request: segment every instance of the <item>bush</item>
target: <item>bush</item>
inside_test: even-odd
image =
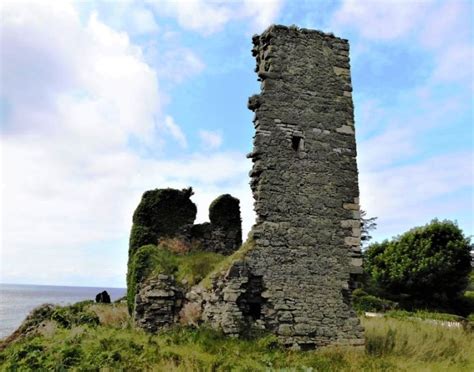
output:
[[[408,302],[417,307],[434,307],[442,305],[450,305],[460,297],[468,282],[468,275],[471,270],[470,246],[470,240],[464,236],[462,232],[456,224],[450,221],[442,221],[434,220],[428,225],[421,227],[417,227],[390,241],[372,244],[364,255],[365,270],[378,287],[390,297],[401,299],[406,295]]]
[[[380,298],[369,294],[360,289],[353,290],[353,306],[356,311],[361,312],[384,312],[395,308],[398,306],[395,302],[385,299]]]
[[[468,285],[466,289],[469,291],[474,291],[474,270],[471,270],[470,274],[469,275],[469,279]]]
[[[73,305],[62,307],[57,306],[51,316],[51,320],[55,321],[61,326],[65,328],[72,328],[73,326],[84,325],[94,326],[100,324],[99,318],[96,314],[85,308],[89,306],[94,303],[92,301],[83,301],[77,303]]]
[[[387,317],[399,319],[413,319],[413,318],[425,320],[434,320],[452,322],[460,322],[464,320],[464,318],[460,316],[448,313],[432,312],[421,310],[415,312],[411,312],[403,310],[394,310],[387,313],[386,314]]]

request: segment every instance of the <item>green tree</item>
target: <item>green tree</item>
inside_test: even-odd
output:
[[[361,227],[361,247],[365,247],[372,238],[370,234],[371,231],[376,229],[377,225],[376,221],[378,217],[372,217],[368,218],[367,216],[367,212],[366,211],[361,209],[360,213]]]
[[[416,306],[441,306],[452,304],[462,293],[468,283],[468,276],[471,270],[470,259],[470,251],[472,247],[469,238],[465,236],[456,223],[448,220],[442,221],[435,219],[425,226],[413,228],[399,237],[370,245],[364,255],[365,270],[372,280],[387,296],[407,299]]]

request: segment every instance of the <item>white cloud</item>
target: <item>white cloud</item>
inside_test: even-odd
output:
[[[463,82],[471,82],[471,90],[473,87],[473,67],[472,62],[474,57],[473,46],[467,44],[461,45],[457,44],[443,49],[437,52],[438,58],[438,63],[433,72],[433,78],[434,82],[448,82],[452,81]]]
[[[180,0],[176,1],[164,0],[148,0],[147,2],[152,5],[157,13],[176,18],[180,26],[185,29],[195,31],[205,35],[209,35],[221,31],[227,23],[237,20],[249,20],[251,24],[251,31],[255,32],[260,31],[272,24],[278,15],[282,5],[282,0],[251,0],[229,1],[219,0],[210,2],[205,0]]]
[[[387,237],[405,231],[414,226],[426,223],[433,218],[456,218],[466,209],[474,209],[473,200],[468,207],[463,203],[445,203],[445,198],[474,186],[474,181],[472,174],[473,153],[463,152],[436,156],[407,165],[390,167],[390,168],[361,172],[360,179],[361,205],[372,216],[378,216],[381,230],[377,233]]]
[[[472,19],[473,3],[469,1],[450,0],[441,2],[431,0],[417,1],[397,1],[393,0],[381,1],[370,0],[366,1],[344,0],[341,6],[334,14],[331,20],[331,29],[343,35],[345,30],[355,30],[363,39],[371,41],[401,41],[413,45],[419,45],[432,53],[435,64],[431,78],[433,84],[441,82],[455,82],[472,81],[473,35]]]
[[[154,6],[156,11],[176,18],[179,24],[182,28],[199,32],[205,35],[211,34],[222,29],[223,26],[230,20],[232,15],[229,6],[227,6],[225,1],[208,2],[201,0],[166,1],[156,0],[151,0],[148,2]]]
[[[131,14],[129,15],[131,24],[131,31],[136,34],[143,34],[156,33],[159,29],[152,12],[144,8],[139,7],[135,7],[131,9]]]
[[[37,3],[11,2],[2,4],[1,52],[9,56],[1,66],[2,96],[9,108],[0,141],[1,150],[2,204],[0,281],[31,281],[60,284],[76,279],[74,284],[123,285],[126,268],[127,242],[132,213],[144,190],[160,187],[196,187],[196,198],[210,198],[210,190],[217,195],[238,188],[250,167],[243,154],[217,153],[207,156],[197,154],[173,160],[140,157],[129,144],[132,137],[152,148],[161,142],[164,134],[169,134],[182,145],[186,146],[186,137],[171,117],[163,115],[163,94],[158,83],[156,71],[145,62],[141,50],[132,43],[126,33],[119,32],[107,26],[94,14],[83,23],[71,2]],[[247,217],[252,214],[250,206],[242,206]],[[198,205],[200,210],[207,210],[207,205]]]
[[[175,47],[172,49],[167,50],[163,53],[158,54],[158,51],[151,46],[148,50],[148,59],[153,59],[158,66],[158,74],[161,79],[165,79],[176,83],[180,83],[187,79],[200,73],[205,67],[205,65],[195,52],[190,49],[182,47]]]
[[[175,123],[174,119],[170,116],[166,116],[163,124],[165,128],[174,139],[179,143],[182,148],[186,148],[187,146],[187,141],[185,136],[180,127]]]
[[[216,149],[220,147],[223,141],[222,135],[220,132],[204,130],[200,130],[199,135],[201,139],[202,146],[208,149]]]
[[[270,25],[275,22],[280,12],[283,5],[283,0],[244,0],[243,7],[243,17],[248,18],[252,20],[252,32],[261,32],[265,29]]]
[[[389,0],[383,1],[369,0],[365,1],[349,0],[344,0],[332,19],[332,28],[336,30],[342,27],[354,28],[365,38],[381,40],[388,40],[404,36],[413,29],[417,25],[418,17],[424,13],[428,1],[401,1]]]
[[[415,138],[415,134],[413,130],[399,123],[398,125],[394,125],[386,129],[381,133],[371,137],[363,141],[360,147],[364,149],[358,153],[358,161],[362,171],[368,171],[391,165],[396,162],[402,160],[406,160],[413,156],[417,151]]]
[[[450,0],[432,4],[435,5],[425,14],[423,19],[419,26],[420,30],[419,37],[420,42],[425,46],[431,48],[443,48],[447,45],[457,44],[459,40],[469,40],[472,36],[472,13],[473,3],[470,1],[462,1]]]

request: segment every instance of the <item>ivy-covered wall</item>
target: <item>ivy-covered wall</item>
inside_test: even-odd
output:
[[[144,281],[154,274],[160,273],[173,276],[178,270],[178,263],[183,263],[188,267],[192,267],[189,260],[195,260],[199,267],[197,271],[201,271],[226,255],[230,255],[241,246],[242,238],[239,200],[228,194],[218,197],[211,205],[209,212],[211,222],[193,225],[197,211],[196,205],[190,199],[193,194],[192,188],[180,190],[168,188],[147,191],[143,194],[142,198],[133,215],[133,223],[130,234],[127,279],[127,300],[130,313],[134,310],[135,297]],[[167,266],[174,264],[173,271]],[[202,260],[207,258],[207,266]],[[147,313],[145,308],[142,313]]]

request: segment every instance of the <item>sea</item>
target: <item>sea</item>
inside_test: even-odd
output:
[[[61,305],[66,305],[85,300],[95,300],[96,294],[105,290],[109,293],[112,302],[124,296],[126,292],[126,288],[92,287],[58,286],[11,284],[4,284],[0,283],[0,339],[10,335],[22,322],[32,309],[40,305],[47,303]]]

